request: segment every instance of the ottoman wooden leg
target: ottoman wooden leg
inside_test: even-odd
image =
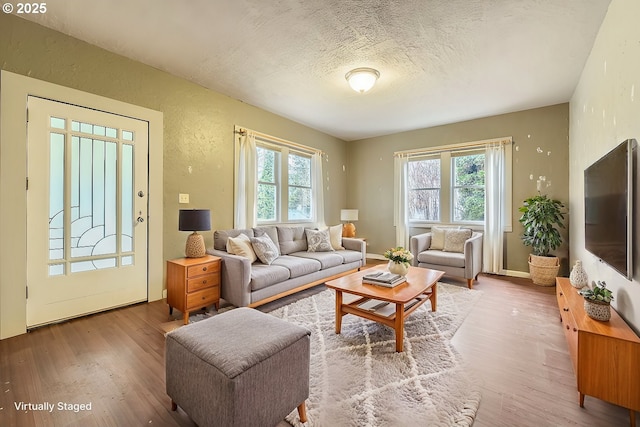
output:
[[[297,408],[299,415],[300,421],[301,423],[305,423],[307,422],[306,409],[305,402],[302,402]]]

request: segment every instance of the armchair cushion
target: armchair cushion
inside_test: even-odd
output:
[[[453,252],[464,253],[464,248],[465,243],[472,235],[472,229],[448,229],[444,234],[444,240],[443,251],[449,252]]]
[[[429,248],[431,250],[443,250],[444,246],[445,238],[445,233],[447,230],[447,228],[435,226],[431,227],[431,242]]]
[[[417,258],[419,263],[431,264],[438,265],[462,268],[466,267],[465,266],[465,258],[464,254],[456,252],[447,252],[435,250],[429,250],[419,253]]]

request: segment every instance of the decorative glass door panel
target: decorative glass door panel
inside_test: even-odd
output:
[[[148,130],[146,122],[66,104],[29,97],[29,146],[28,237],[29,272],[28,327],[146,299],[146,253],[147,249],[146,214]],[[45,225],[48,241],[39,238]]]

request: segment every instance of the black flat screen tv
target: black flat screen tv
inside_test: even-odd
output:
[[[633,274],[633,220],[634,164],[636,140],[629,139],[620,144],[585,170],[584,175],[585,217],[585,245],[587,250],[631,281]]]

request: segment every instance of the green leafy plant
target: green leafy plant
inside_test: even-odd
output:
[[[522,214],[519,221],[524,227],[524,233],[521,239],[526,246],[531,246],[534,255],[543,256],[549,256],[549,252],[558,248],[562,243],[562,237],[558,229],[563,227],[564,214],[561,209],[565,207],[560,201],[549,198],[545,195],[540,194],[525,200],[519,210]]]
[[[612,291],[606,288],[606,283],[603,281],[598,281],[597,284],[594,280],[592,283],[592,289],[587,288],[578,291],[586,300],[606,303],[610,303],[614,298]]]

